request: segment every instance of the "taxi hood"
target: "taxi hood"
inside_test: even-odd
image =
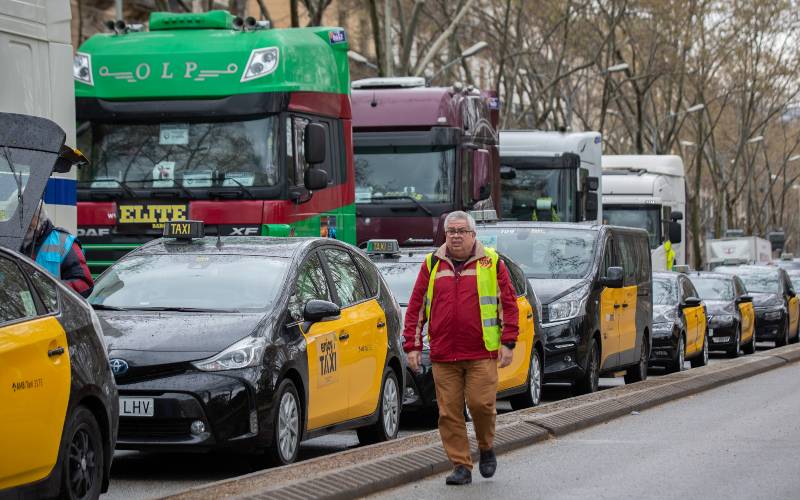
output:
[[[82,154],[64,146],[65,133],[56,123],[43,118],[10,113],[0,113],[0,245],[16,251],[21,249],[23,240],[34,214],[43,195],[50,175],[54,172],[68,172],[72,164],[85,161]]]
[[[586,281],[583,279],[550,279],[528,278],[531,285],[542,304],[548,304]]]
[[[242,314],[238,313],[201,313],[134,311],[107,311],[99,310],[98,313],[108,349],[109,357],[122,357],[133,366],[145,366],[178,363],[203,359],[214,355],[255,331],[266,319],[263,313]]]

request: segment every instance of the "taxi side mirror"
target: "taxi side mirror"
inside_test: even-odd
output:
[[[702,304],[702,300],[700,298],[691,296],[684,299],[683,304],[682,302],[681,307],[687,308],[700,306]]]
[[[605,277],[600,278],[600,285],[605,287],[612,288],[623,288],[623,283],[624,273],[622,267],[609,267]]]
[[[797,295],[795,291],[796,290],[794,290],[790,288],[787,292],[787,295],[791,298],[795,297]]]
[[[736,301],[738,304],[743,303],[752,303],[753,299],[752,296],[748,295],[741,295]]]
[[[312,299],[305,303],[303,314],[304,320],[312,323],[321,321],[339,319],[341,311],[339,306],[331,302],[323,300]]]

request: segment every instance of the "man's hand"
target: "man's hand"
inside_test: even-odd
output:
[[[503,368],[511,364],[513,359],[513,350],[501,344],[498,354],[498,362],[499,368]]]
[[[412,351],[407,353],[407,359],[409,367],[411,368],[414,373],[419,372],[421,367],[421,351]]]

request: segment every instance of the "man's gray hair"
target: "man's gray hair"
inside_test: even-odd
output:
[[[473,217],[469,214],[463,211],[455,211],[448,214],[445,219],[444,224],[445,231],[449,227],[450,223],[454,221],[466,221],[468,226],[469,230],[476,231],[476,223]]]

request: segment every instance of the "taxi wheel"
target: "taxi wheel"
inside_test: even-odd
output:
[[[679,342],[676,350],[676,354],[675,358],[667,367],[667,373],[673,373],[685,370],[684,369],[685,359],[685,343],[683,334],[681,334],[679,338]]]
[[[526,391],[523,393],[510,398],[511,409],[518,410],[536,406],[541,402],[542,386],[542,365],[539,352],[534,348],[531,353],[530,366]]]
[[[597,392],[599,384],[600,358],[599,347],[598,349],[597,341],[593,340],[590,345],[585,373],[583,377],[576,382],[576,389],[579,394],[584,394]]]
[[[298,453],[301,433],[301,414],[299,398],[295,387],[291,380],[285,379],[280,384],[277,393],[274,422],[273,423],[273,440],[268,452],[269,459],[273,464],[282,465],[289,464],[295,461]]]
[[[784,346],[788,344],[789,336],[789,323],[787,319],[783,328],[780,338],[776,340],[775,345],[776,347],[780,347]]]
[[[73,414],[66,426],[65,438],[62,442],[65,448],[62,452],[62,485],[61,498],[72,500],[97,499],[101,493],[104,462],[102,438],[100,430],[96,420],[91,411],[80,405]]]
[[[382,389],[379,402],[378,418],[376,422],[366,427],[358,428],[357,433],[360,444],[371,444],[390,440],[396,438],[399,430],[399,422],[401,405],[400,396],[400,392],[396,377],[393,370],[387,367],[383,378]]]
[[[754,331],[749,342],[742,348],[744,353],[747,354],[754,354],[756,350],[756,344],[755,333]]]
[[[741,328],[737,327],[734,344],[727,352],[729,358],[735,358],[739,357],[740,353],[741,333],[740,329]]]
[[[696,368],[706,366],[709,360],[708,337],[707,333],[704,338],[703,343],[702,351],[700,355],[693,358],[690,362],[692,368]]]
[[[643,381],[647,378],[647,372],[649,359],[650,355],[649,350],[649,341],[647,336],[643,336],[643,342],[639,362],[634,366],[628,369],[624,377],[625,383],[628,384]]]

